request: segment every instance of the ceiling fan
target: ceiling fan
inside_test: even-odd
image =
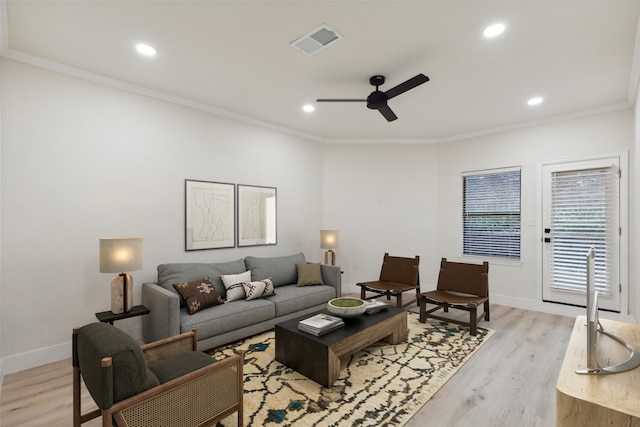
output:
[[[316,102],[366,102],[369,109],[378,110],[385,118],[389,122],[396,120],[397,117],[387,104],[388,100],[429,81],[429,78],[423,74],[419,74],[414,77],[384,92],[379,90],[379,86],[383,85],[386,77],[379,75],[372,76],[369,80],[371,85],[376,87],[376,90],[369,95],[366,99],[317,99]]]

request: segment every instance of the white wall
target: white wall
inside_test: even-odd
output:
[[[346,291],[356,291],[355,282],[377,278],[384,251],[405,256],[420,255],[423,290],[434,286],[440,257],[460,257],[461,171],[518,165],[522,166],[523,200],[522,266],[493,265],[491,269],[492,301],[545,310],[540,304],[538,215],[536,166],[538,162],[625,151],[634,148],[634,114],[627,110],[441,145],[383,144],[324,145],[7,60],[2,60],[0,94],[2,121],[0,171],[1,195],[0,338],[4,374],[69,356],[71,327],[95,321],[94,313],[109,309],[109,275],[98,273],[98,238],[121,235],[142,235],[145,239],[145,268],[133,274],[136,282],[135,301],[140,302],[140,282],[156,279],[155,265],[164,262],[233,260],[248,254],[267,256],[303,251],[309,260],[320,260],[319,230],[324,227],[341,229],[341,247],[336,251]],[[184,178],[278,187],[278,246],[184,252]],[[120,322],[119,326],[139,336],[140,318]],[[632,312],[637,315],[640,305],[640,292],[631,292]],[[638,191],[637,179],[632,173],[632,194]],[[535,226],[528,226],[528,218],[534,218]],[[630,225],[635,226],[633,210]]]
[[[0,193],[0,313],[1,315],[2,299],[2,262],[1,264],[2,256],[2,244],[1,246],[2,238],[2,202],[1,191]],[[2,175],[2,141],[3,137],[2,124],[2,85],[0,84],[0,187],[1,189]],[[0,390],[2,386],[3,370],[3,364],[4,360],[2,357],[2,329],[0,326]],[[2,72],[1,61],[0,64],[0,83],[2,78]]]
[[[521,265],[507,265],[494,262],[490,269],[492,301],[520,307],[571,314],[572,310],[561,305],[541,303],[541,207],[538,192],[540,180],[537,163],[541,162],[631,151],[633,147],[633,115],[631,110],[624,110],[500,134],[440,145],[438,158],[440,190],[438,196],[438,243],[443,256],[454,258],[461,255],[461,224],[460,217],[462,192],[460,174],[465,171],[512,166],[521,166],[521,205],[522,223],[521,246]]]
[[[339,264],[344,268],[343,287],[356,292],[355,282],[377,278],[384,251],[405,256],[421,255],[421,281],[423,290],[433,288],[437,279],[437,268],[442,257],[454,260],[461,260],[461,238],[462,172],[512,166],[522,166],[522,260],[517,266],[491,262],[490,270],[492,301],[544,311],[569,313],[565,307],[541,302],[540,265],[541,244],[539,231],[540,213],[537,168],[539,162],[629,151],[633,149],[633,115],[630,109],[456,142],[433,145],[331,145],[325,147],[324,227],[341,229],[341,247],[337,251]],[[636,297],[632,311],[636,313],[640,306]]]
[[[631,248],[630,265],[630,283],[635,284],[630,289],[630,304],[634,309],[632,312],[635,318],[636,323],[640,323],[640,282],[640,268],[637,266],[640,261],[640,172],[637,171],[640,164],[640,108],[638,102],[640,99],[640,92],[636,92],[636,99],[634,111],[634,151],[630,161],[634,165],[632,178],[630,180],[630,195],[632,199],[630,204],[632,213],[631,215],[634,220],[631,229],[631,233],[630,244]]]
[[[321,226],[322,166],[321,145],[290,136],[4,59],[2,63],[2,198],[1,331],[4,374],[70,356],[71,328],[95,321],[94,313],[110,309],[110,274],[98,273],[98,238],[125,235],[143,235],[145,251],[144,270],[132,272],[135,282],[134,303],[140,303],[140,283],[156,279],[156,266],[163,262],[233,260],[248,255],[273,256],[303,251],[309,260],[320,261],[319,230]],[[184,252],[184,179],[273,186],[278,188],[278,242],[276,246]],[[117,323],[135,336],[140,334],[140,317]]]
[[[378,279],[384,253],[388,251],[391,255],[411,257],[421,255],[421,281],[432,276],[429,263],[438,254],[435,239],[437,228],[437,147],[433,145],[403,144],[343,144],[324,146],[324,157],[323,227],[340,229],[340,248],[336,250],[337,262],[343,269],[343,292],[360,292],[354,283]]]

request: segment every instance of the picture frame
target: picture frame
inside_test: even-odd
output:
[[[257,186],[237,184],[237,191],[238,239],[238,247],[268,245],[273,245],[277,244],[277,188],[273,187]]]
[[[189,251],[235,247],[236,226],[235,221],[235,184],[192,180],[185,180],[185,250]]]

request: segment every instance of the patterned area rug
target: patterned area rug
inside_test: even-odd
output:
[[[479,327],[477,336],[470,336],[468,328],[432,319],[423,324],[418,322],[418,314],[408,313],[409,338],[407,343],[392,345],[379,342],[357,353],[342,363],[340,377],[331,388],[326,388],[274,360],[275,337],[273,330],[211,351],[212,357],[221,358],[237,349],[245,351],[244,380],[244,421],[247,426],[402,426],[423,406],[492,335],[494,331]],[[235,413],[221,422],[224,427],[237,426]]]

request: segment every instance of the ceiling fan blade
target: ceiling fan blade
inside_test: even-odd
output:
[[[418,75],[392,88],[385,92],[387,99],[390,99],[401,94],[418,86],[429,81],[429,78],[423,74],[418,74]]]
[[[366,102],[366,99],[316,99],[316,102]]]
[[[388,106],[388,105],[383,106],[383,107],[378,109],[379,112],[384,116],[386,120],[390,122],[395,120],[398,118],[397,117],[393,111]]]

